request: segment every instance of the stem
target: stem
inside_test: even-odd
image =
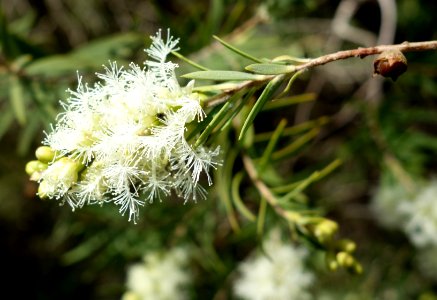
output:
[[[250,157],[246,155],[243,155],[242,158],[245,169],[249,177],[263,198],[273,207],[277,214],[287,219],[287,213],[283,208],[278,205],[276,198],[269,188],[265,184],[258,176],[255,165]]]
[[[390,45],[381,45],[373,47],[352,49],[353,50],[345,50],[321,56],[317,58],[311,59],[308,62],[295,66],[294,72],[289,75],[291,76],[297,72],[326,64],[332,62],[356,57],[363,58],[372,55],[379,54],[388,50],[398,50],[402,52],[415,52],[422,51],[437,50],[437,41],[425,41],[423,42],[404,42],[400,44]],[[263,84],[270,81],[276,77],[285,75],[280,73],[280,75],[268,76],[260,80],[249,81],[245,81],[233,88],[225,91],[208,100],[206,106],[209,107],[221,104],[227,100],[232,95],[237,92],[247,88]]]
[[[398,50],[402,52],[412,52],[433,50],[437,50],[437,41],[427,41],[423,42],[412,42],[414,43],[405,42],[401,44],[391,45],[382,45],[373,47],[363,48],[356,48],[358,49],[340,51],[315,58],[308,62],[300,65],[296,66],[296,71],[303,69],[311,68],[317,66],[326,64],[334,61],[346,59],[353,57],[358,57],[363,58],[370,55],[380,54],[381,53],[388,50]]]

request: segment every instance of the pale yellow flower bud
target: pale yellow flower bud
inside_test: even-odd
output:
[[[36,149],[35,154],[36,157],[39,161],[47,163],[52,161],[55,156],[55,152],[51,147],[45,146],[41,146]]]

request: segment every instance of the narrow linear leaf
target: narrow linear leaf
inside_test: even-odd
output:
[[[277,99],[274,100],[267,103],[266,104],[264,108],[265,111],[283,108],[288,106],[307,102],[313,101],[315,100],[317,95],[314,93],[304,93],[304,94],[288,97]]]
[[[291,87],[294,82],[302,73],[306,71],[305,69],[301,69],[301,70],[293,74],[290,79],[286,87],[279,96],[278,98],[279,98],[286,94],[290,91]]]
[[[193,88],[194,93],[195,92],[206,92],[221,91],[230,90],[237,87],[240,83],[236,83],[227,82],[223,83],[212,85],[208,85],[196,87]]]
[[[26,111],[24,100],[24,94],[23,87],[18,77],[16,76],[11,76],[10,79],[10,88],[9,93],[10,93],[9,97],[11,102],[11,105],[17,120],[20,125],[24,125],[26,122],[26,115],[25,111]]]
[[[222,120],[226,119],[228,113],[232,108],[234,105],[234,100],[239,99],[241,95],[242,92],[234,94],[231,98],[228,99],[228,100],[222,107],[213,117],[206,126],[204,130],[199,137],[196,142],[194,146],[195,147],[197,147],[205,142],[208,137],[214,129],[216,129],[221,122]]]
[[[246,58],[255,62],[262,63],[262,60],[259,59],[237,48],[231,45],[223,40],[217,36],[213,35],[213,38],[217,40],[219,42],[224,46],[234,52]]]
[[[238,140],[242,140],[243,137],[248,129],[252,124],[255,118],[259,112],[260,112],[267,101],[270,100],[275,91],[278,89],[282,82],[283,78],[282,76],[278,76],[269,82],[256,102],[245,121],[242,127]]]
[[[282,136],[289,136],[298,134],[313,128],[322,126],[328,123],[331,120],[327,117],[325,116],[317,119],[301,123],[297,125],[289,127],[284,129]],[[270,140],[274,132],[263,132],[265,133],[260,133],[256,135],[254,141],[257,142],[264,142]],[[267,102],[266,107],[268,103]]]
[[[274,75],[287,74],[291,73],[295,71],[296,67],[291,65],[270,64],[264,63],[260,63],[262,64],[252,64],[245,67],[246,70],[257,74],[270,75]]]
[[[320,180],[332,172],[341,165],[342,161],[340,159],[336,159],[331,163],[327,166],[321,170],[316,171],[311,174],[310,177],[313,181]],[[301,187],[305,186],[306,179],[305,179],[285,185],[277,187],[273,187],[272,190],[275,193],[279,194],[284,193],[288,193],[296,189],[302,189]]]
[[[263,197],[261,197],[257,221],[257,233],[260,238],[263,234],[265,221],[266,216],[267,206],[267,202],[265,198]]]
[[[341,160],[337,159],[331,163],[322,170],[313,172],[310,176],[305,179],[301,181],[290,191],[285,195],[279,199],[279,201],[288,200],[290,200],[298,196],[306,188],[311,184],[321,179],[325,176],[333,171],[338,167],[341,165]]]
[[[191,140],[193,138],[208,126],[208,125],[211,121],[215,115],[215,114],[219,112],[221,108],[220,106],[215,106],[200,123],[195,124],[194,128],[190,130],[189,131],[186,137],[187,141]]]
[[[285,62],[289,62],[306,63],[312,60],[313,59],[307,58],[303,58],[295,57],[287,55],[283,55],[276,57],[271,61],[277,62],[275,61]]]
[[[74,248],[63,255],[61,259],[64,265],[70,265],[76,263],[85,259],[91,255],[92,253],[96,251],[108,242],[108,236],[100,234],[94,236],[90,238],[85,242]]]
[[[214,70],[209,71],[199,71],[185,74],[180,77],[191,79],[206,80],[225,81],[229,81],[233,80],[237,81],[254,80],[261,80],[265,79],[265,76],[248,73],[244,72],[236,71]]]
[[[2,112],[0,119],[0,139],[2,138],[4,134],[5,134],[12,124],[14,119],[14,114],[12,110],[9,109]]]
[[[238,172],[234,177],[232,181],[232,199],[238,211],[245,217],[252,222],[256,220],[256,218],[254,214],[246,207],[241,198],[239,192],[239,188],[242,180],[244,176],[244,172]]]
[[[234,163],[239,151],[235,149],[230,149],[227,153],[226,159],[222,168],[218,168],[216,172],[217,172],[215,177],[217,181],[217,191],[220,196],[220,200],[224,202],[223,203],[225,208],[229,223],[235,232],[238,232],[240,229],[235,212],[233,207],[230,193],[231,189],[231,184],[230,180]]]
[[[286,125],[287,125],[287,121],[286,119],[282,119],[273,134],[258,164],[258,172],[261,173],[263,172],[270,159],[271,155],[281,136]]]
[[[284,158],[289,156],[306,144],[310,141],[317,136],[320,130],[319,128],[315,128],[310,131],[306,133],[298,138],[296,140],[285,147],[277,151],[272,154],[272,159],[276,161]]]
[[[223,126],[220,130],[222,132],[231,125],[232,121],[237,114],[242,110],[244,106],[247,102],[253,95],[257,89],[255,88],[253,88],[247,92],[243,99],[241,100],[239,104],[233,111],[228,120]]]
[[[39,118],[30,118],[28,123],[27,123],[25,128],[21,131],[18,144],[17,147],[17,151],[19,155],[24,155],[28,152],[37,133],[40,129],[40,122]]]
[[[211,121],[206,127],[197,140],[194,146],[195,148],[204,143],[212,131],[225,116],[230,109],[231,107],[231,102],[226,102],[217,114],[215,114]]]
[[[170,52],[175,56],[189,64],[194,67],[200,70],[206,71],[210,70],[209,69],[189,59],[183,55],[175,51]]]

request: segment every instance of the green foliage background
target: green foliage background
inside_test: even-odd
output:
[[[206,299],[217,297],[217,291],[229,285],[228,276],[238,260],[242,259],[256,243],[250,237],[256,229],[254,224],[249,224],[237,236],[229,229],[222,205],[216,196],[194,206],[171,201],[146,206],[139,225],[133,225],[110,208],[88,207],[72,213],[68,207],[58,207],[55,202],[44,202],[35,197],[36,187],[27,178],[24,167],[43,137],[42,131],[53,121],[60,107],[58,101],[65,98],[67,88],[75,88],[77,72],[90,79],[110,60],[116,60],[121,64],[145,60],[143,49],[150,43],[148,37],[160,28],[170,28],[173,35],[181,38],[181,53],[212,69],[241,69],[243,62],[231,52],[220,47],[211,36],[226,37],[231,43],[256,56],[270,58],[283,54],[305,57],[315,57],[324,53],[358,46],[346,41],[328,49],[326,41],[333,36],[328,27],[339,2],[326,0],[210,1],[161,1],[95,0],[35,1],[15,0],[1,2],[0,19],[0,229],[2,240],[0,249],[6,289],[18,285],[22,288],[13,291],[16,297],[38,299],[118,299],[124,290],[124,278],[127,265],[140,259],[145,250],[175,245],[187,239],[199,246],[195,251],[198,280],[193,298]],[[409,70],[395,82],[384,80],[383,95],[377,109],[373,109],[372,99],[367,99],[357,91],[372,74],[371,59],[353,60],[315,69],[301,77],[292,88],[295,93],[315,93],[316,101],[310,105],[303,104],[291,109],[262,113],[254,124],[261,131],[272,131],[283,117],[291,122],[327,116],[333,117],[319,138],[281,171],[285,176],[292,171],[297,180],[338,157],[345,161],[341,168],[308,190],[309,200],[341,224],[341,235],[352,238],[359,246],[357,255],[366,269],[363,275],[352,276],[344,272],[329,273],[318,264],[319,279],[314,292],[338,285],[338,300],[357,290],[360,299],[436,299],[437,279],[426,278],[414,265],[415,250],[401,232],[389,231],[379,227],[367,205],[373,191],[386,172],[383,156],[389,153],[397,158],[405,170],[415,179],[435,176],[437,142],[436,136],[437,52],[408,54]],[[396,42],[437,39],[435,21],[437,5],[434,1],[399,0]],[[353,25],[377,36],[379,28],[379,10],[376,1],[364,1],[352,21]],[[180,62],[180,74],[193,71],[192,67]],[[267,11],[270,18],[259,20]],[[385,139],[381,148],[381,135]]]

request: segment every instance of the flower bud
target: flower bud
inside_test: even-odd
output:
[[[84,167],[81,163],[73,160],[67,157],[62,157],[47,168],[42,175],[42,180],[39,187],[38,195],[43,198],[60,198],[70,189],[72,185],[76,183],[78,179],[78,173]]]
[[[344,251],[348,253],[353,253],[356,249],[356,243],[351,240],[347,239],[343,239],[336,242],[336,248],[341,251]]]
[[[363,268],[361,264],[355,261],[355,262],[352,267],[352,271],[357,274],[361,274],[363,272]]]
[[[327,219],[324,219],[318,223],[315,227],[313,231],[314,235],[318,240],[319,242],[323,244],[331,240],[334,234],[337,232],[338,228],[338,224],[335,222],[331,220]]]
[[[344,267],[351,267],[355,264],[355,260],[352,255],[346,252],[341,251],[337,253],[336,258],[336,259],[339,264],[340,265]]]
[[[33,160],[28,162],[25,167],[25,172],[30,176],[36,172],[40,172],[45,170],[46,168],[47,170],[48,165],[42,162],[37,160]]]
[[[44,181],[41,181],[39,185],[37,194],[41,199],[45,199],[49,198],[50,189],[50,185],[47,181],[43,180]]]
[[[334,253],[330,251],[328,251],[327,253],[326,251],[325,262],[326,264],[328,269],[331,271],[335,271],[338,269],[339,265],[337,261],[336,257]]]
[[[401,51],[397,50],[388,50],[383,52],[375,59],[374,64],[374,74],[379,74],[385,77],[390,77],[394,81],[407,70],[407,60]]]
[[[36,157],[39,161],[47,163],[52,161],[55,156],[55,153],[53,149],[47,146],[41,146],[36,149],[35,154]]]

